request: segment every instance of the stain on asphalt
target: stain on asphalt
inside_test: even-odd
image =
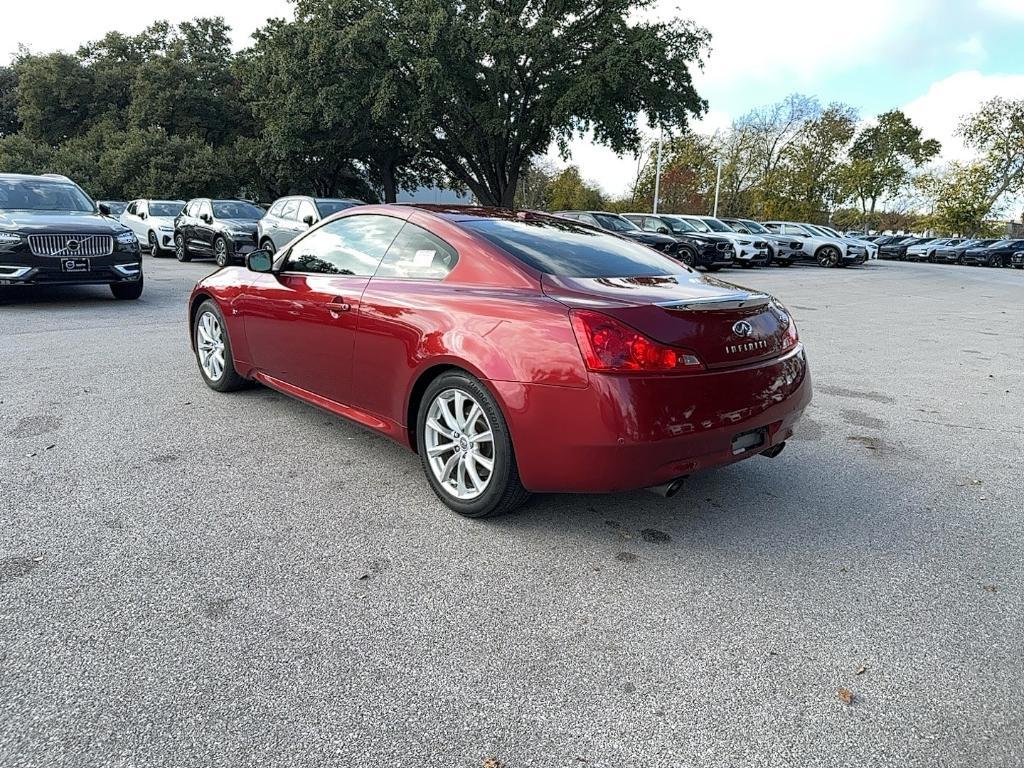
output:
[[[104,526],[113,530],[123,530],[125,526],[122,520],[117,518],[108,518],[101,521]]]
[[[620,552],[616,555],[616,560],[623,562],[629,563],[636,562],[639,558],[636,554],[629,552],[624,551]]]
[[[632,683],[627,681],[623,684],[622,689],[623,692],[628,694],[636,691],[636,686]]]
[[[56,415],[38,415],[23,417],[17,423],[8,433],[9,437],[20,438],[28,438],[41,436],[56,431],[62,425],[63,417]]]
[[[849,425],[875,429],[883,429],[888,426],[888,422],[884,420],[855,409],[845,409],[840,412],[843,418]]]
[[[224,618],[228,613],[231,605],[236,598],[231,598],[219,597],[207,602],[203,612],[207,618],[214,619]]]
[[[846,398],[859,399],[882,403],[890,404],[895,403],[895,399],[888,395],[876,392],[866,392],[840,387],[825,385],[815,385],[815,390],[823,393]]]
[[[875,437],[860,435],[847,436],[849,437],[847,439],[860,445],[875,453],[880,454],[883,449],[883,444],[881,440]]]
[[[172,454],[164,454],[153,457],[149,459],[149,463],[160,464],[172,463],[180,460],[182,458],[177,454],[170,453]]]
[[[651,543],[666,543],[671,541],[671,535],[657,529],[649,528],[641,530],[641,536],[644,541]]]
[[[797,424],[794,429],[794,434],[791,439],[798,441],[804,441],[813,442],[821,440],[824,435],[824,431],[820,424],[810,417],[804,416]]]
[[[38,567],[42,560],[42,556],[7,556],[0,559],[0,585],[4,584],[26,575]]]

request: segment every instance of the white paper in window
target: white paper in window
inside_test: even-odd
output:
[[[434,257],[437,252],[434,250],[417,250],[414,256],[413,266],[418,267],[427,267],[431,266]]]

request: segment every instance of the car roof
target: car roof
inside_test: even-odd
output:
[[[11,181],[25,180],[48,181],[58,183],[74,183],[71,179],[65,176],[57,174],[29,174],[7,173],[0,173],[0,179]]]

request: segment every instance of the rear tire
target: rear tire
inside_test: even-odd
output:
[[[207,386],[218,392],[229,392],[244,388],[249,383],[237,373],[233,363],[232,348],[223,315],[215,302],[208,299],[202,303],[196,313],[192,331],[194,350],[199,370]]]
[[[131,282],[110,284],[110,289],[115,299],[120,300],[136,300],[140,298],[144,289],[144,278],[140,273],[139,280]]]
[[[491,517],[511,512],[526,502],[530,495],[521,482],[508,427],[495,399],[481,382],[463,370],[442,374],[428,386],[420,404],[416,425],[416,442],[424,472],[434,492],[443,503],[458,514],[472,518]]]
[[[260,244],[260,248],[267,251],[273,256],[276,252],[276,247],[273,241],[269,238],[265,238]]]
[[[183,235],[179,233],[175,235],[174,239],[175,245],[175,255],[177,260],[182,263],[191,262],[191,255],[189,251]]]

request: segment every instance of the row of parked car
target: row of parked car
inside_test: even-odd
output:
[[[649,245],[691,266],[713,271],[736,266],[749,268],[810,262],[829,267],[856,265],[877,257],[878,249],[873,243],[844,235],[826,226],[776,220],[760,223],[752,220],[694,215],[636,213],[618,214],[602,211],[557,211],[554,215],[579,222]],[[359,200],[290,196],[275,201],[267,211],[246,201],[199,198],[190,201],[136,200],[126,203],[102,201],[109,213],[130,228],[155,257],[173,254],[180,261],[189,261],[194,257],[213,258],[221,266],[237,261],[256,248],[273,252],[322,219],[348,207],[364,204]]]
[[[1024,269],[1024,239],[1006,238],[989,238],[985,239],[916,237],[911,235],[871,236],[878,247],[880,258],[904,261],[999,267],[1011,266],[1018,269]]]

